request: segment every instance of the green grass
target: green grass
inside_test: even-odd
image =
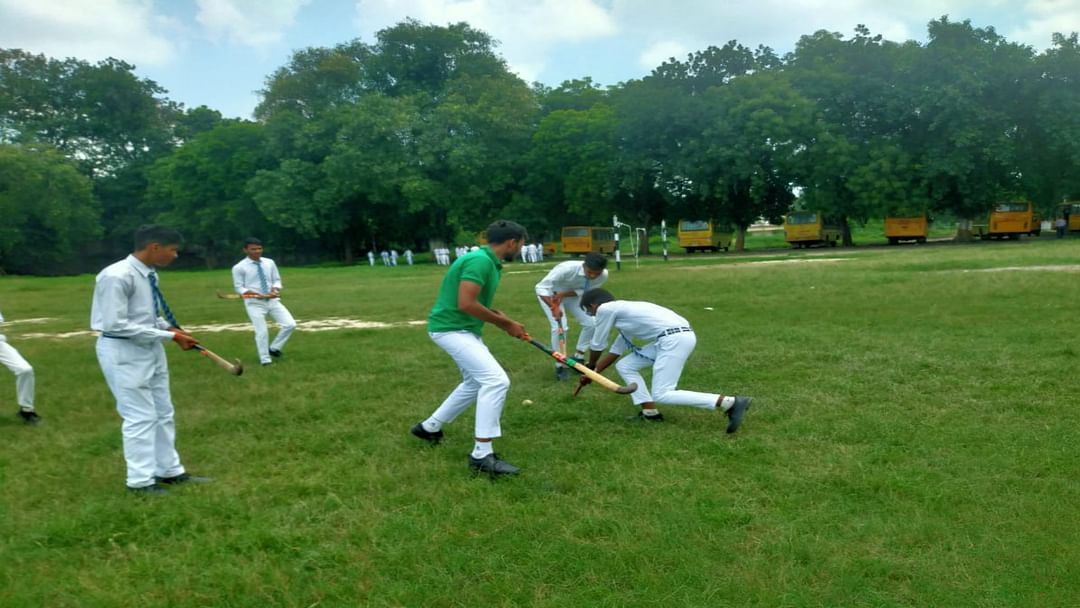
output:
[[[0,606],[96,607],[155,606],[1073,606],[1079,604],[1080,412],[1075,406],[1077,271],[973,272],[985,268],[1073,264],[1080,254],[1080,241],[1039,239],[1028,242],[817,250],[645,259],[614,272],[608,287],[619,297],[656,301],[685,315],[696,328],[699,344],[683,375],[683,387],[756,396],[741,432],[726,437],[721,414],[662,406],[667,423],[632,424],[630,400],[590,386],[575,400],[538,351],[488,327],[485,339],[513,379],[497,450],[525,471],[519,478],[491,481],[467,473],[472,411],[447,428],[447,443],[430,449],[408,435],[409,426],[428,415],[459,380],[456,368],[420,327],[297,333],[279,366],[256,367],[251,333],[204,333],[204,344],[251,366],[241,379],[228,376],[195,355],[169,347],[180,455],[191,472],[215,477],[215,484],[178,489],[168,499],[148,500],[126,495],[118,418],[94,356],[92,338],[28,339],[25,333],[81,330],[87,326],[93,277],[0,278],[0,306],[9,320],[52,316],[44,325],[10,325],[3,330],[38,371],[40,428],[17,425],[10,374],[0,378]],[[288,305],[299,321],[336,316],[388,322],[425,319],[443,270],[431,265],[391,269],[366,266],[283,270]],[[246,321],[239,303],[215,300],[212,292],[229,286],[229,272],[163,272],[163,289],[185,324]],[[531,292],[543,268],[510,264],[495,304],[542,336],[546,325]],[[839,262],[768,264],[748,262],[845,258]]]

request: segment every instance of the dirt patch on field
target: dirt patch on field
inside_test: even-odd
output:
[[[706,270],[719,270],[733,268],[741,268],[768,265],[801,264],[810,263],[827,263],[847,261],[850,258],[800,258],[796,259],[766,260],[748,262],[741,262],[729,264],[701,265],[676,267],[672,269],[679,270],[699,271]]]
[[[297,321],[297,330],[307,332],[331,331],[345,329],[381,329],[412,326],[425,325],[427,321],[419,320],[387,323],[344,318],[327,318],[329,319]],[[232,323],[230,324],[191,325],[185,328],[197,335],[203,333],[214,333],[230,331],[241,331],[248,332],[253,331],[251,323]],[[21,338],[38,338],[61,339],[90,336],[96,336],[98,333],[88,330],[53,333],[22,333]]]

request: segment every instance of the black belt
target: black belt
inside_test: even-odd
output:
[[[105,334],[102,334],[102,337],[111,339],[122,340],[129,340],[130,338],[125,336],[121,336]]]
[[[659,339],[669,335],[686,332],[693,332],[692,328],[688,327],[675,327],[665,330],[656,338]]]

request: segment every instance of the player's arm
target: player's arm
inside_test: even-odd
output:
[[[480,284],[466,280],[462,280],[459,285],[458,298],[457,302],[459,310],[482,321],[495,325],[515,338],[523,339],[527,334],[523,325],[511,319],[504,314],[486,307],[477,300],[482,288]]]

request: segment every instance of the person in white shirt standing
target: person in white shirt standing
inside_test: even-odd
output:
[[[599,373],[628,352],[616,365],[616,369],[627,384],[636,383],[638,388],[632,395],[633,403],[641,408],[636,417],[655,422],[663,421],[663,415],[655,408],[656,404],[687,406],[725,412],[729,420],[726,431],[731,434],[737,431],[753,398],[746,396],[729,396],[678,389],[677,385],[686,362],[696,346],[696,337],[687,320],[670,309],[648,302],[620,301],[604,289],[592,289],[582,296],[580,306],[596,319],[588,366]],[[641,369],[653,367],[651,393],[641,374]],[[614,328],[619,333],[607,354],[600,358],[608,343],[608,337]],[[633,343],[635,339],[649,342],[640,348]],[[579,382],[585,386],[592,381],[583,375]]]
[[[574,358],[581,360],[593,337],[594,319],[579,306],[579,298],[583,292],[603,285],[608,278],[606,257],[598,253],[590,253],[585,256],[584,262],[569,261],[558,264],[535,286],[535,293],[543,311],[548,319],[551,330],[551,350],[559,350],[560,332],[563,341],[568,340],[569,323],[565,311],[569,310],[578,322],[580,329]],[[555,373],[556,379],[561,381],[570,377],[569,370],[558,362]]]
[[[34,405],[35,391],[35,377],[33,368],[18,351],[8,343],[5,335],[0,333],[0,363],[6,367],[16,376],[16,399],[20,409],[17,415],[26,423],[30,425],[38,425],[41,421],[41,417],[36,413]],[[0,326],[4,321],[2,314],[0,314]]]
[[[160,225],[145,225],[136,230],[134,252],[102,270],[96,277],[91,314],[91,328],[100,333],[96,346],[97,358],[122,420],[123,451],[127,466],[126,486],[130,492],[160,495],[169,494],[162,484],[205,483],[209,478],[192,476],[187,473],[175,448],[174,406],[171,400],[168,365],[162,342],[173,340],[184,350],[191,350],[199,341],[180,328],[159,288],[156,269],[173,263],[182,240],[179,232]]]
[[[247,256],[235,265],[232,270],[235,291],[242,296],[247,313],[255,329],[255,340],[260,362],[264,367],[272,364],[272,359],[282,356],[282,350],[296,327],[296,322],[290,313],[280,300],[280,292],[283,286],[278,269],[273,260],[262,256],[263,248],[260,240],[256,238],[249,238],[244,241],[244,252]],[[266,321],[266,315],[270,315],[280,328],[272,343],[269,342],[269,333]]]

